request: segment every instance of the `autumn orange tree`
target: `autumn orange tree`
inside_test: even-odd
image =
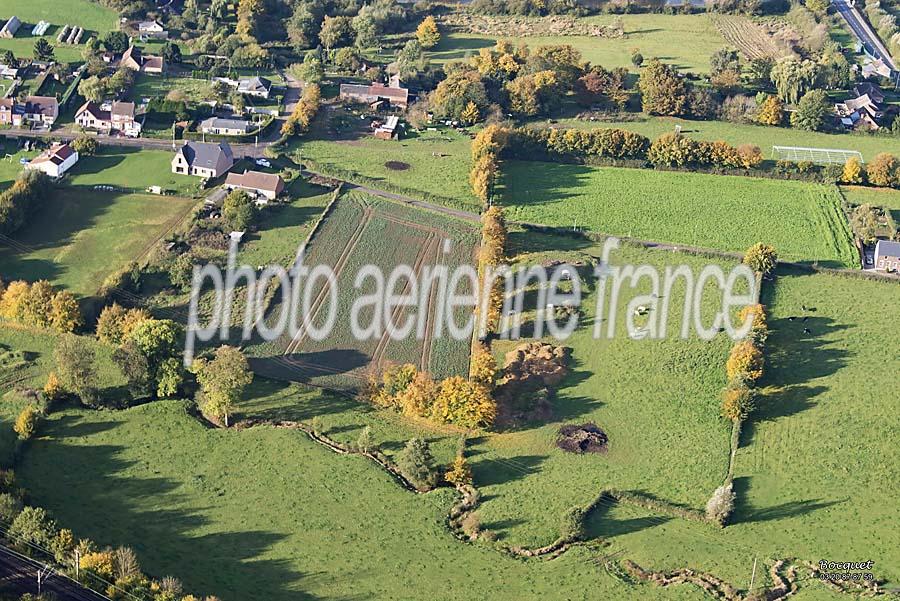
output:
[[[736,378],[742,378],[751,382],[754,382],[762,376],[764,359],[761,351],[751,340],[744,340],[735,344],[732,349],[726,364],[726,374],[730,381]]]
[[[288,136],[298,135],[307,132],[319,109],[321,98],[321,90],[317,84],[309,83],[304,89],[300,99],[291,114],[281,127],[281,135]]]

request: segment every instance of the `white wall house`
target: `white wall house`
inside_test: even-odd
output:
[[[53,178],[59,178],[73,166],[76,164],[79,158],[78,153],[67,143],[65,144],[55,144],[46,151],[28,163],[25,167],[26,170],[34,170],[41,171]]]

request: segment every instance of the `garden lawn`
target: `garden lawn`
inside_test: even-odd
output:
[[[874,206],[883,207],[895,212],[900,211],[900,191],[891,189],[863,187],[864,186],[841,186],[841,191],[849,204],[856,205],[870,204]]]
[[[131,98],[136,102],[146,98],[165,97],[170,91],[177,90],[183,92],[188,100],[195,102],[200,102],[211,98],[210,82],[206,80],[187,77],[175,77],[146,74],[139,74],[136,79],[135,84],[130,93]]]
[[[840,210],[838,193],[834,188],[811,183],[692,173],[515,161],[507,161],[502,165],[503,179],[502,202],[507,208],[507,218],[516,221],[585,229],[620,236],[739,252],[758,242],[773,244],[783,260],[813,262],[832,267],[852,267],[858,264],[846,222]]]
[[[19,246],[15,248],[8,246],[0,250],[0,271],[5,279],[48,280],[79,295],[88,296],[94,293],[109,274],[141,258],[157,240],[186,217],[195,201],[178,197],[96,191],[82,187],[64,186],[31,218],[29,223],[14,236]]]
[[[4,145],[0,144],[0,192],[12,184],[17,177],[23,172],[23,166],[19,162],[21,158],[26,158],[31,159],[39,153],[35,152],[29,152],[19,151],[11,142]],[[6,159],[6,153],[10,153],[10,157]]]
[[[767,159],[774,159],[772,147],[776,145],[851,150],[859,151],[867,162],[880,152],[900,153],[900,138],[889,136],[877,136],[864,134],[809,132],[793,128],[729,123],[721,121],[698,121],[667,117],[656,117],[637,114],[634,121],[588,121],[577,119],[560,119],[556,127],[573,127],[583,129],[618,127],[644,135],[653,139],[664,133],[672,132],[679,125],[684,135],[697,140],[723,140],[733,145],[750,144],[758,145]]]
[[[24,23],[13,39],[0,39],[0,51],[11,50],[20,58],[32,58],[34,45],[38,37],[30,35],[32,28],[41,20],[49,21],[51,25],[44,37],[55,47],[55,59],[64,62],[82,62],[81,53],[88,38],[92,36],[98,37],[118,27],[116,11],[89,0],[3,0],[1,17],[4,21],[14,14]],[[56,37],[61,27],[66,24],[83,27],[86,31],[81,45],[58,44]]]
[[[428,195],[432,201],[477,211],[481,204],[472,194],[468,181],[471,139],[452,130],[442,130],[437,132],[426,132],[399,140],[386,141],[367,136],[351,141],[332,141],[317,139],[295,143],[290,149],[295,153],[299,149],[301,159],[312,169],[319,168],[336,176],[353,180],[356,173],[368,179],[357,182],[376,187],[383,185],[390,191],[404,190],[414,196]],[[385,165],[390,161],[405,163],[410,167],[402,170],[392,169]]]
[[[67,176],[69,182],[81,186],[110,185],[138,192],[142,192],[154,185],[181,195],[191,196],[199,190],[200,178],[171,173],[171,162],[174,153],[169,151],[120,147],[105,147],[96,156],[82,158]]]
[[[632,14],[628,15],[603,15],[587,17],[583,20],[600,25],[608,25],[615,19],[621,19],[627,35],[621,38],[605,38],[585,36],[534,36],[510,37],[454,32],[443,36],[437,47],[429,53],[432,60],[438,63],[463,59],[472,54],[477,54],[480,48],[493,46],[497,39],[510,39],[516,43],[524,42],[533,49],[539,46],[567,44],[581,51],[584,59],[607,68],[624,67],[634,70],[631,60],[631,50],[637,47],[646,60],[656,57],[685,71],[704,73],[709,71],[709,57],[717,50],[727,45],[706,14],[686,15]]]

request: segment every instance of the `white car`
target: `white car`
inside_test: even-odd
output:
[[[255,160],[256,165],[267,168],[271,168],[271,163],[269,160],[262,158]]]

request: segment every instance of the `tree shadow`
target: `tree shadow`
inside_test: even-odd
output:
[[[248,394],[238,404],[238,417],[259,419],[269,421],[307,421],[317,416],[341,413],[352,410],[364,413],[370,411],[370,407],[347,396],[321,389],[313,389],[301,390],[290,382],[257,376],[252,386],[248,387]]]
[[[482,459],[472,465],[474,482],[479,486],[485,486],[500,485],[538,473],[540,465],[546,460],[547,456],[533,455],[521,455],[507,458],[488,458]]]
[[[608,539],[637,532],[663,524],[673,519],[668,516],[647,515],[635,518],[620,519],[613,516],[613,511],[617,504],[611,500],[607,502],[602,502],[595,506],[585,520],[585,530],[587,538],[593,538]]]
[[[283,601],[315,598],[302,590],[304,580],[318,576],[298,572],[288,559],[262,559],[272,548],[286,541],[287,535],[255,529],[243,529],[237,520],[228,532],[204,533],[212,523],[207,514],[215,510],[213,499],[225,497],[231,493],[200,473],[182,483],[160,476],[152,460],[141,462],[123,459],[125,447],[107,444],[87,445],[66,443],[68,439],[90,435],[122,425],[118,422],[80,423],[78,416],[66,416],[46,423],[44,432],[52,441],[30,450],[17,472],[36,504],[47,508],[60,523],[74,530],[77,536],[93,538],[101,547],[107,544],[130,546],[136,551],[145,570],[157,579],[169,574],[179,577],[187,591],[197,594],[218,594],[247,599],[262,598]],[[198,495],[184,488],[199,490],[208,500],[209,505],[190,504]],[[189,505],[191,509],[174,509]]]
[[[754,508],[747,502],[751,485],[751,477],[743,476],[733,479],[734,492],[737,496],[735,510],[729,522],[734,524],[743,523],[763,522],[803,516],[818,510],[849,501],[849,497],[843,499],[831,501],[825,501],[817,499],[810,499],[799,501],[792,501],[765,508]]]
[[[303,383],[309,383],[320,378],[339,376],[368,365],[371,359],[367,354],[355,349],[328,349],[328,350],[304,353],[295,353],[258,358],[248,358],[250,365],[254,372],[272,379]]]

